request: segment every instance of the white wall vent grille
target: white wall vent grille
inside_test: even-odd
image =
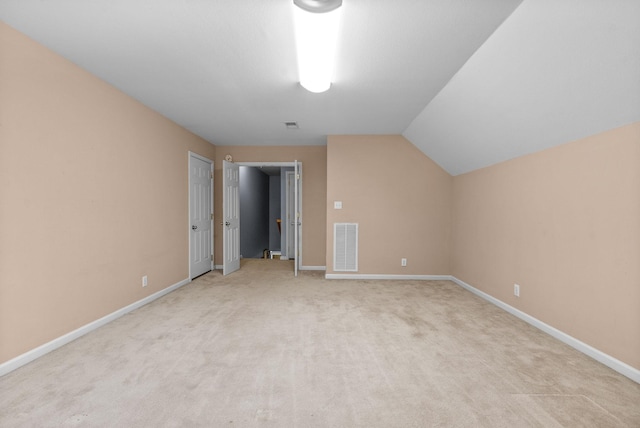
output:
[[[358,223],[334,223],[334,271],[339,271],[358,272]]]

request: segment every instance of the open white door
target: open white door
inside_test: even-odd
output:
[[[302,237],[302,211],[301,207],[302,203],[301,180],[301,164],[295,161],[294,166],[294,171],[286,171],[286,178],[286,251],[287,259],[294,259],[294,275],[297,276],[300,267],[302,263],[302,251],[301,247]]]
[[[213,184],[213,164],[210,160],[190,152],[189,157],[189,219],[189,256],[190,260],[189,271],[189,278],[194,278],[212,270],[213,266],[212,224],[213,202],[212,194]]]
[[[240,266],[240,244],[239,203],[239,166],[227,161],[223,161],[223,218],[222,222],[223,228],[223,276],[238,270]]]
[[[300,265],[300,235],[301,219],[300,198],[299,194],[300,188],[300,175],[299,164],[296,159],[294,166],[294,213],[295,211],[294,220],[294,274],[297,278]]]
[[[295,185],[294,183],[295,171],[286,171],[285,186],[285,212],[282,216],[286,219],[283,223],[285,231],[285,240],[283,246],[285,258],[283,259],[290,260],[295,259],[294,246],[294,234],[295,204],[294,191]]]

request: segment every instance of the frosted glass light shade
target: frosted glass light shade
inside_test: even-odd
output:
[[[300,83],[307,90],[317,93],[324,92],[330,88],[333,77],[335,62],[341,7],[329,12],[319,13],[312,13],[294,5],[294,21],[296,36],[296,42]]]

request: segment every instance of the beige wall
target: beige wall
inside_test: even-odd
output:
[[[640,368],[640,133],[639,123],[453,178],[400,136],[330,136],[327,147],[214,147],[0,22],[0,364],[14,357],[188,277],[187,151],[191,150],[216,161],[215,214],[219,219],[222,193],[221,160],[227,152],[240,162],[278,162],[298,160],[304,164],[304,266],[326,266],[332,274],[333,222],[360,222],[360,274],[452,275],[634,367]],[[221,226],[215,221],[215,264],[222,264]],[[515,282],[521,284],[521,298],[512,296]],[[141,288],[141,275],[148,275],[149,287]],[[333,210],[335,200],[343,201],[343,210]],[[409,260],[406,268],[399,267],[402,256]]]
[[[451,199],[452,179],[449,175],[403,137],[396,135],[329,136],[328,141],[327,166],[327,188],[326,259],[327,273],[333,273],[333,224],[337,222],[354,222],[359,224],[359,274],[445,275],[450,273],[450,257]],[[334,201],[343,201],[343,210],[334,209]],[[401,267],[401,258],[408,258],[407,267]]]
[[[0,22],[0,363],[10,359],[188,277],[188,150],[213,158],[215,147],[181,128],[127,96]],[[148,275],[149,286],[141,288],[142,275]]]
[[[216,150],[215,175],[214,184],[215,191],[214,198],[214,208],[216,219],[214,226],[214,256],[216,266],[222,264],[222,227],[219,220],[222,213],[222,161],[227,153],[233,156],[233,162],[292,162],[296,160],[302,163],[302,201],[303,219],[302,266],[324,266],[325,254],[326,193],[327,171],[326,146],[218,146]]]
[[[462,280],[548,324],[636,368],[640,367],[640,122],[571,143],[455,177],[453,197],[453,275]],[[513,296],[513,283],[521,285],[521,298]]]

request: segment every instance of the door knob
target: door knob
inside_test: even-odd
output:
[[[226,221],[225,224],[226,226],[230,226],[231,223],[228,221]]]
[[[192,227],[192,230],[196,230],[197,228],[197,226],[196,225],[192,225],[191,229]]]

